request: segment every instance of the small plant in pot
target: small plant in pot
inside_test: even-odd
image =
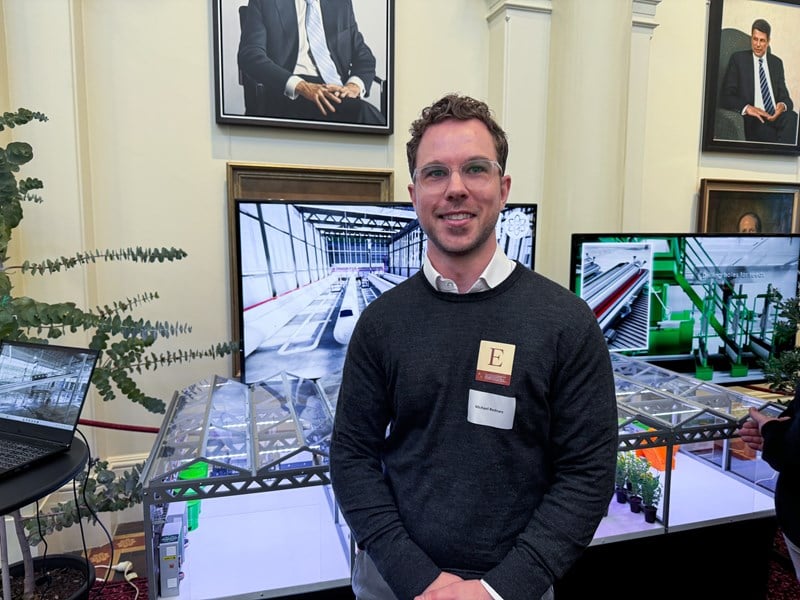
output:
[[[618,452],[615,473],[615,493],[617,502],[623,504],[627,502],[628,494],[627,463],[630,457],[630,453],[626,452]]]
[[[642,482],[645,473],[649,472],[650,465],[646,458],[631,456],[627,462],[627,479],[631,486],[628,497],[628,501],[631,512],[637,513],[641,512],[642,502],[641,490]]]
[[[654,523],[656,518],[656,510],[662,494],[662,486],[660,476],[649,470],[642,474],[640,485],[640,491],[645,519],[648,523]]]

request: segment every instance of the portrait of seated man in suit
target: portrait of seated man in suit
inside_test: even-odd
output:
[[[351,0],[249,0],[243,22],[237,57],[239,67],[244,76],[258,85],[258,97],[245,95],[246,115],[371,125],[385,125],[386,117],[366,100],[376,73],[376,60],[358,27]]]
[[[751,28],[751,50],[735,52],[731,57],[724,77],[720,99],[723,108],[740,112],[743,116],[746,141],[752,141],[796,145],[798,137],[798,119],[786,84],[783,61],[769,51],[771,27],[765,19],[756,19]]]

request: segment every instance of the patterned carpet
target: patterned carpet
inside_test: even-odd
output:
[[[796,578],[793,568],[786,549],[785,542],[779,531],[775,538],[774,557],[770,564],[769,585],[766,600],[796,600],[800,599],[800,583]]]
[[[103,578],[109,573],[107,581],[97,581],[90,592],[90,600],[144,600],[148,598],[147,572],[144,535],[142,531],[142,523],[124,524],[119,527],[114,537],[113,548],[113,555],[108,545],[91,549],[89,553],[90,560],[95,565],[97,578]],[[128,571],[128,576],[135,575],[127,582],[125,574],[113,570],[109,571],[106,566],[118,564],[124,561],[129,561],[134,564]]]

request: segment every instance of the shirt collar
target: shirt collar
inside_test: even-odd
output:
[[[481,274],[466,293],[472,293],[484,291],[494,288],[505,280],[515,268],[515,262],[508,258],[498,245],[492,258]],[[440,292],[458,293],[458,288],[454,281],[443,276],[432,266],[426,253],[422,266],[423,274],[431,285]]]

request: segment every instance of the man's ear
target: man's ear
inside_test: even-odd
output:
[[[415,209],[416,209],[416,200],[415,187],[413,183],[409,183],[407,187],[409,194],[410,199]]]

